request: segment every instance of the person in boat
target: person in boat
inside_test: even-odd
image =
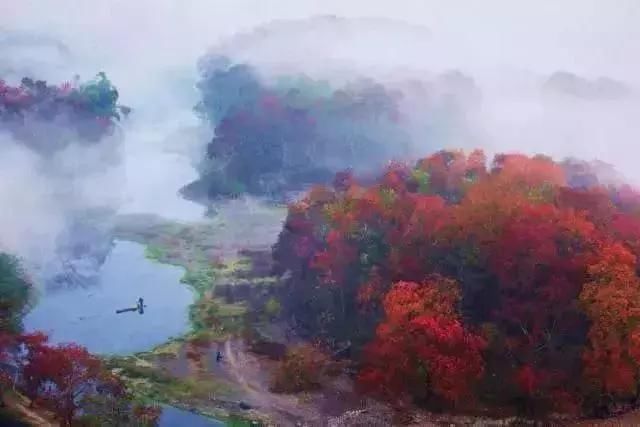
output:
[[[138,310],[139,314],[144,314],[144,307],[145,307],[143,299],[140,297],[137,302],[136,307],[132,307],[123,309],[116,310],[117,315],[118,314],[128,312],[134,312]]]

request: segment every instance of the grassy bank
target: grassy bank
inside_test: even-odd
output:
[[[132,241],[145,245],[147,258],[159,262],[183,267],[186,271],[181,281],[192,288],[197,296],[189,309],[191,331],[184,336],[176,338],[149,351],[130,356],[106,358],[107,365],[124,379],[135,394],[145,401],[165,403],[174,406],[191,410],[223,420],[229,425],[239,426],[260,425],[254,422],[262,416],[251,411],[239,411],[232,402],[241,397],[233,382],[227,378],[199,374],[196,361],[190,359],[192,351],[209,351],[201,349],[240,334],[247,325],[247,315],[249,308],[245,302],[228,303],[222,298],[216,296],[214,291],[216,284],[271,286],[278,281],[273,277],[255,277],[252,273],[254,267],[250,258],[239,254],[220,244],[219,235],[228,229],[224,221],[216,220],[190,224],[183,224],[166,221],[154,216],[144,215],[122,216],[116,229],[116,239]],[[175,375],[167,370],[167,365],[172,361],[189,365],[192,372],[186,375]]]
[[[246,312],[246,307],[242,304],[225,304],[214,297],[213,289],[217,283],[231,281],[242,272],[252,268],[248,259],[236,259],[226,260],[221,256],[216,239],[216,234],[223,225],[215,221],[190,224],[182,224],[166,221],[150,215],[123,216],[116,229],[116,238],[137,242],[146,245],[146,256],[154,261],[183,267],[186,271],[181,281],[192,288],[196,294],[196,298],[190,309],[190,318],[192,326],[190,337],[208,333],[211,339],[225,339],[230,335],[238,332],[237,327]]]

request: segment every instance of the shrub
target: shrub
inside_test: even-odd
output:
[[[288,351],[283,360],[279,362],[272,377],[271,388],[274,392],[285,393],[293,393],[313,390],[320,387],[325,368],[329,360],[326,355],[311,344],[305,344],[293,348]]]

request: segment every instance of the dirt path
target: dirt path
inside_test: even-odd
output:
[[[240,349],[240,344],[227,340],[224,345],[224,357],[228,372],[244,390],[246,400],[250,405],[270,414],[278,426],[315,425],[321,425],[321,416],[314,408],[300,401],[297,397],[272,393],[264,379],[264,373],[260,371],[258,360]]]
[[[53,427],[59,426],[58,424],[51,420],[45,418],[35,410],[30,408],[28,399],[12,392],[8,392],[3,396],[6,406],[21,416],[22,420],[34,426]]]

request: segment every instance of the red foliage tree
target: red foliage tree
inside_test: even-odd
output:
[[[364,390],[392,399],[409,396],[433,403],[471,401],[474,395],[498,406],[518,401],[527,409],[574,411],[581,403],[588,412],[591,402],[606,398],[616,401],[638,397],[640,376],[640,280],[637,258],[640,254],[640,195],[627,187],[602,187],[588,164],[581,164],[577,172],[544,156],[496,155],[488,171],[484,154],[442,151],[419,161],[415,168],[393,162],[375,183],[361,187],[350,175],[338,176],[334,190],[317,188],[304,200],[291,207],[286,227],[299,233],[282,235],[274,257],[289,266],[299,263],[290,284],[292,300],[288,306],[300,318],[323,318],[323,331],[314,330],[314,321],[306,323],[308,330],[351,340],[364,347],[359,383]]]
[[[420,398],[427,398],[433,395],[449,402],[457,402],[462,398],[468,396],[474,383],[483,375],[483,365],[481,350],[486,346],[483,339],[464,329],[458,318],[455,307],[459,294],[455,281],[435,276],[422,284],[403,282],[395,284],[384,299],[385,321],[378,327],[376,338],[367,348],[364,368],[359,377],[359,383],[363,389],[388,398],[396,399],[408,393]]]
[[[584,351],[584,375],[591,391],[602,392],[620,396],[631,396],[637,394],[637,385],[640,378],[640,297],[640,280],[636,274],[636,257],[620,243],[605,245],[593,264],[589,266],[589,282],[585,284],[579,299],[592,323],[587,336],[588,344]]]
[[[92,393],[108,379],[99,359],[87,352],[85,348],[72,344],[53,346],[46,345],[40,336],[30,336],[24,340],[27,350],[27,354],[23,374],[30,397],[33,401],[51,410],[60,420],[63,425],[71,425],[84,395]]]
[[[289,350],[274,372],[271,383],[271,389],[276,392],[289,393],[312,390],[320,387],[322,378],[325,370],[329,362],[328,356],[320,349],[310,344],[304,344]]]

